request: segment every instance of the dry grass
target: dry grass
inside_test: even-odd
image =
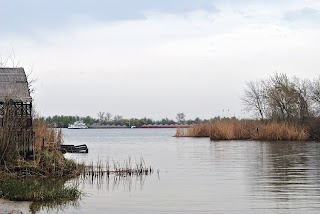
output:
[[[177,129],[176,136],[179,137],[209,137],[213,140],[284,140],[293,141],[298,140],[303,141],[309,139],[309,133],[307,128],[303,126],[292,123],[282,122],[265,122],[246,120],[247,121],[231,120],[224,121],[215,121],[211,123],[199,124],[187,129]]]
[[[5,166],[2,170],[9,177],[27,177],[31,176],[44,177],[65,177],[79,175],[83,169],[83,165],[75,163],[73,160],[69,160],[64,157],[60,150],[60,145],[62,142],[62,134],[61,129],[55,129],[51,128],[42,120],[34,119],[33,124],[33,129],[35,142],[34,147],[34,156],[32,160],[27,160],[21,156],[17,156],[9,160],[4,161]]]
[[[201,123],[203,124],[198,124],[193,126],[189,128],[177,128],[176,131],[176,136],[179,137],[210,137],[210,133],[212,124],[206,123]]]
[[[35,137],[35,142],[34,149],[36,153],[44,149],[55,149],[59,147],[62,143],[63,140],[62,133],[61,129],[50,128],[46,122],[42,120],[34,119],[33,124],[33,129]]]
[[[69,187],[64,185],[65,179],[79,175],[84,171],[84,165],[78,164],[73,160],[65,159],[59,147],[62,142],[62,135],[61,130],[50,128],[44,121],[35,119],[33,122],[33,130],[35,142],[34,149],[34,156],[32,160],[29,160],[20,155],[16,148],[11,151],[11,150],[6,149],[4,154],[17,154],[12,158],[2,159],[3,163],[0,167],[0,172],[1,176],[0,181],[0,198],[5,198],[11,200],[35,201],[62,202],[76,201],[81,195],[81,193],[76,186],[74,187]],[[4,139],[9,139],[3,145],[10,145],[14,142],[13,134],[9,131],[5,133],[6,129],[1,129],[0,136]],[[56,178],[63,178],[63,180],[59,180]]]
[[[32,132],[35,141],[33,150],[35,154],[37,154],[46,149],[49,150],[53,150],[58,148],[62,142],[62,134],[60,129],[55,129],[49,128],[47,124],[43,120],[33,119],[33,130],[25,129],[19,129],[9,126],[11,125],[5,126],[0,128],[0,163],[8,163],[26,159],[28,156],[32,155],[32,147],[26,146],[33,144],[32,139]],[[26,153],[27,147],[29,147],[27,155]]]

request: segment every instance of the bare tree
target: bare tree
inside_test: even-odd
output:
[[[263,120],[265,119],[266,103],[266,93],[265,95],[266,90],[265,90],[263,81],[255,81],[257,82],[249,81],[251,82],[247,82],[247,86],[245,89],[244,96],[241,98],[246,110],[248,111],[252,111],[257,115],[259,115],[260,119]]]
[[[308,118],[313,115],[312,108],[312,96],[311,94],[312,92],[310,88],[310,81],[308,80],[300,80],[299,78],[295,77],[294,76],[293,81],[296,92],[296,96],[298,97],[298,101],[297,105],[299,109],[299,115],[298,115],[300,120],[304,121]]]
[[[10,67],[15,68],[20,66],[21,62],[19,59],[18,61],[16,60],[16,56],[15,52],[13,48],[11,48],[11,49],[7,54],[6,53],[7,57],[2,57],[0,54],[0,67]]]
[[[106,122],[110,122],[112,118],[112,114],[108,112],[105,113],[105,118],[104,118]]]
[[[36,81],[37,83],[37,79],[34,75],[33,70],[33,66],[31,66],[27,69],[26,74],[27,80],[28,82],[29,90],[31,94],[36,90],[35,85]]]
[[[295,77],[291,79],[284,74],[277,74],[264,81],[248,82],[242,100],[247,110],[252,111],[260,117],[260,119],[271,119],[285,121],[299,120],[303,121],[312,115],[312,105],[310,83],[306,80],[301,80]]]
[[[312,101],[316,107],[316,113],[319,114],[320,108],[320,75],[318,78],[313,80],[310,84],[310,96]]]
[[[101,124],[104,122],[105,114],[104,112],[99,112],[97,113],[99,121]]]
[[[6,57],[3,57],[1,54],[0,56],[0,67],[6,67],[10,58],[10,55]]]
[[[268,81],[269,88],[267,88],[268,106],[271,119],[282,120],[291,120],[296,117],[299,113],[299,105],[298,107],[299,100],[295,86],[293,82],[289,80],[289,78],[284,74],[275,74],[273,77],[272,75]]]
[[[2,57],[4,56],[0,55],[0,67],[7,67],[16,68],[21,67],[21,60],[16,60],[16,55],[14,49],[12,48],[10,52],[9,50],[6,57]],[[35,91],[35,86],[34,88],[35,82],[38,80],[34,77],[33,72],[33,66],[32,66],[25,70],[26,74],[27,80],[28,81],[29,91],[31,94]]]
[[[183,113],[177,113],[176,119],[178,123],[179,124],[183,124],[185,121],[185,114]]]
[[[114,117],[114,121],[116,124],[120,124],[122,121],[123,117],[119,115],[115,115]]]
[[[311,99],[315,102],[316,102],[320,104],[320,75],[319,78],[314,80],[312,83],[311,94]]]

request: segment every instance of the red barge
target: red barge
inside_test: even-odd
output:
[[[189,128],[193,125],[163,125],[159,124],[161,125],[146,125],[138,126],[135,128]]]

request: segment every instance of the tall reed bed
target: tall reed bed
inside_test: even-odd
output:
[[[34,146],[35,152],[38,152],[44,149],[54,149],[59,147],[63,142],[63,138],[61,129],[52,128],[48,126],[48,125],[44,120],[38,119],[34,119],[33,122],[33,128],[35,140],[35,144]]]
[[[27,160],[22,157],[17,156],[9,161],[5,161],[5,169],[2,168],[2,170],[6,175],[8,177],[28,177],[32,176],[41,177],[72,177],[78,175],[82,172],[84,166],[83,164],[79,164],[72,160],[66,159],[63,155],[60,150],[60,145],[63,141],[62,133],[60,129],[56,129],[49,127],[43,120],[35,119],[34,118],[33,123],[34,141],[35,139],[34,148],[34,154],[33,159]],[[0,169],[1,172],[1,166]]]
[[[34,148],[35,152],[34,166],[41,169],[44,173],[46,175],[57,177],[72,176],[80,174],[83,169],[84,165],[83,164],[79,164],[72,160],[66,159],[63,155],[60,150],[60,146],[63,142],[63,138],[61,129],[57,129],[49,127],[45,121],[41,120],[34,120],[33,126],[34,130],[35,138],[35,144]]]
[[[32,133],[33,131],[34,143],[33,149],[35,154],[37,154],[44,150],[50,150],[57,149],[62,142],[62,133],[60,129],[56,129],[50,128],[43,120],[35,119],[33,121],[33,130],[29,131],[30,130],[18,130],[17,128],[9,126],[5,126],[0,128],[0,159],[1,157],[0,163],[4,163],[8,164],[23,160],[31,154],[25,155],[19,151],[24,147],[26,142],[31,142],[31,146],[33,144],[32,140]]]
[[[13,139],[13,135],[11,134],[11,130],[7,127],[3,128],[0,128],[0,164],[7,160],[10,160],[17,156],[17,152],[15,148],[15,145],[10,143]]]
[[[309,139],[309,133],[308,129],[304,126],[293,123],[281,122],[266,122],[247,120],[219,120],[211,123],[201,124],[195,125],[190,128],[184,129],[177,129],[176,136],[179,137],[210,137],[211,140],[284,140],[293,141],[297,140],[302,141]]]

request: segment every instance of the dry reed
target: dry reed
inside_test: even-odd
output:
[[[34,154],[32,160],[27,160],[22,157],[18,156],[11,160],[6,162],[6,167],[2,171],[6,173],[8,177],[27,177],[31,176],[42,177],[72,177],[80,174],[84,165],[75,163],[75,161],[67,159],[64,157],[60,150],[60,145],[62,142],[62,133],[60,129],[56,129],[50,128],[43,120],[33,119],[34,145]]]
[[[177,129],[176,136],[179,137],[209,137],[213,140],[280,140],[297,141],[295,140],[303,141],[309,139],[309,133],[307,128],[301,125],[296,124],[292,123],[282,122],[264,122],[248,120],[227,120],[223,121],[219,120],[211,123],[201,124],[195,125],[190,128],[184,129]]]
[[[61,129],[52,128],[48,126],[48,125],[45,121],[37,119],[34,119],[33,124],[34,137],[35,139],[34,149],[36,153],[44,149],[55,149],[59,147],[62,144],[63,138]]]
[[[151,166],[147,167],[145,163],[143,158],[141,156],[140,160],[135,163],[135,167],[132,164],[130,156],[128,159],[123,161],[123,162],[116,161],[112,161],[113,168],[108,160],[106,162],[105,166],[101,160],[97,161],[96,165],[92,164],[88,165],[82,169],[82,173],[80,175],[85,178],[90,177],[94,178],[95,177],[101,177],[105,175],[108,176],[111,174],[122,177],[138,175],[147,175],[152,174],[154,170]]]

